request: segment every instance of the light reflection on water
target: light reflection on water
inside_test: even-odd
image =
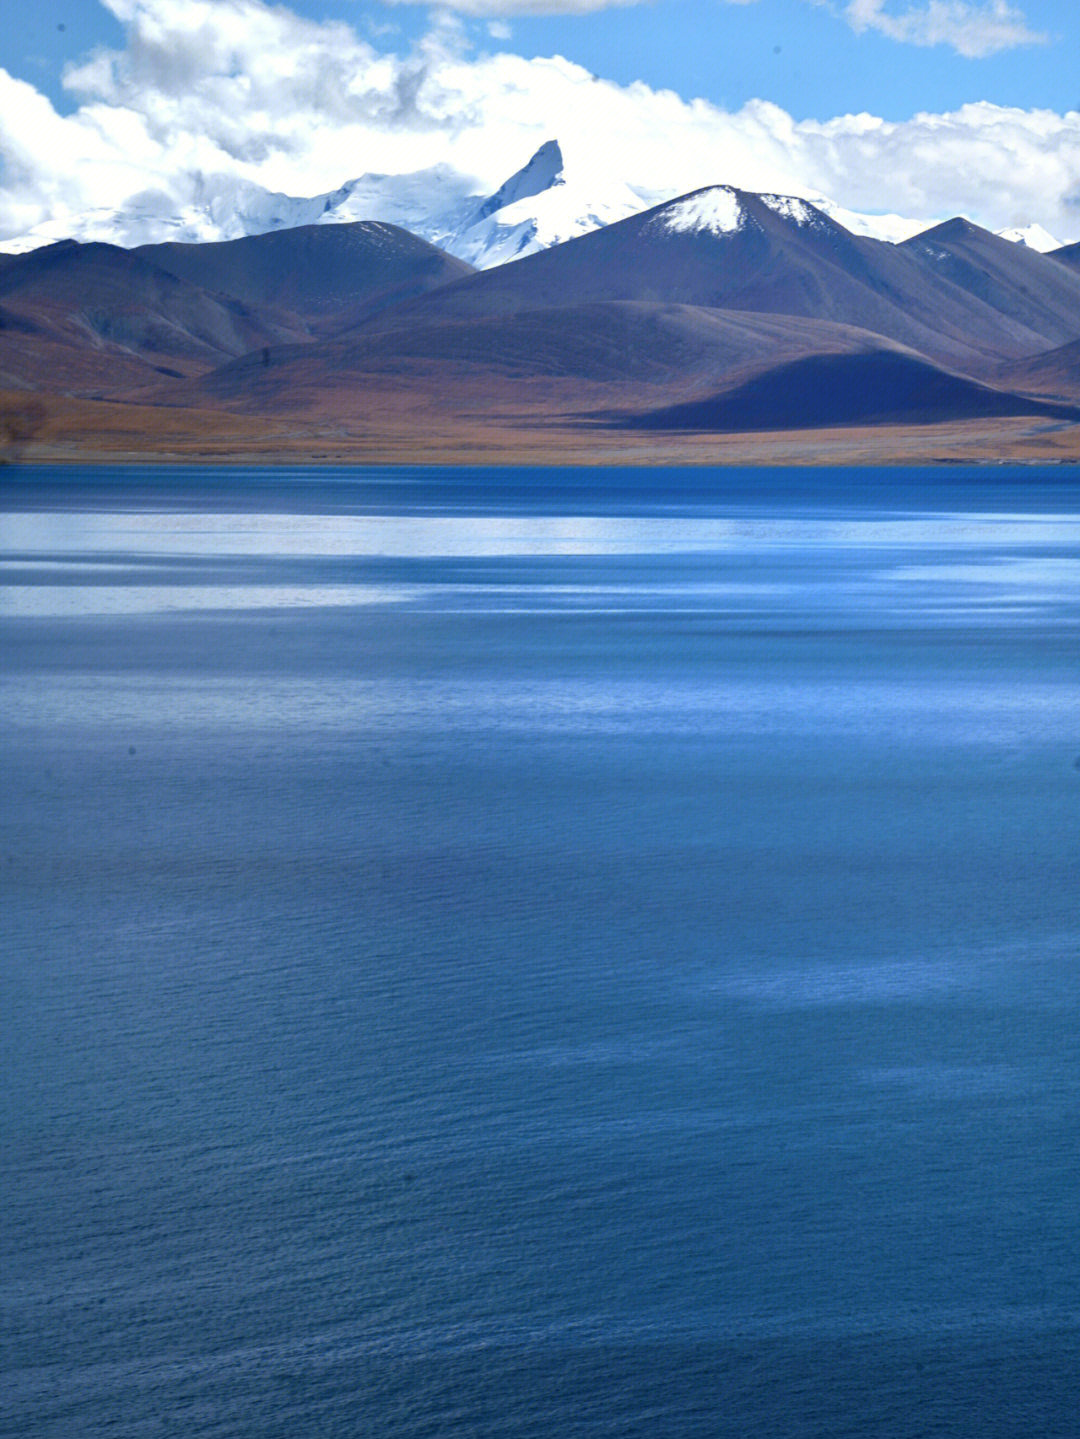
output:
[[[134,553],[148,555],[402,556],[407,557],[671,554],[701,552],[891,548],[957,546],[983,548],[1075,545],[1080,539],[1080,520],[1074,515],[1008,515],[932,514],[914,517],[872,513],[784,518],[769,514],[691,517],[592,515],[450,516],[327,515],[234,513],[185,513],[157,510],[146,512],[95,512],[74,517],[54,511],[9,513],[4,516],[3,549],[32,554]]]
[[[113,586],[106,584],[4,585],[0,568],[0,615],[12,618],[42,618],[113,617],[193,611],[241,611],[271,609],[303,609],[399,603],[414,596],[415,590],[370,585],[332,586],[264,586],[260,585],[226,586],[211,584],[181,586],[166,584]]]
[[[6,514],[0,532],[0,614],[10,617],[120,616],[194,610],[230,611],[408,604],[446,613],[477,608],[487,611],[705,613],[804,622],[828,615],[832,623],[856,627],[909,621],[974,622],[1009,616],[1015,621],[1073,623],[1080,586],[1080,523],[1074,517],[941,515],[915,518],[869,514],[784,520],[773,515],[733,518],[490,516],[299,516],[276,514],[97,513],[77,516],[44,510]],[[636,562],[633,584],[613,572]],[[374,570],[397,565],[394,584]],[[464,579],[454,572],[464,561],[475,571]]]

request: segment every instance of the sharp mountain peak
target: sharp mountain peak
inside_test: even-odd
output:
[[[477,211],[474,222],[485,219],[502,209],[523,199],[534,197],[555,185],[565,183],[563,173],[565,161],[558,140],[552,139],[543,143],[526,164],[502,184],[499,189],[486,199]]]

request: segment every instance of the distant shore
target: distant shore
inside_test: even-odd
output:
[[[518,420],[493,416],[480,422],[441,416],[369,412],[350,422],[328,424],[323,417],[270,417],[154,407],[53,396],[47,399],[45,418],[37,434],[0,454],[0,460],[25,464],[103,463],[319,465],[364,464],[413,465],[623,465],[639,467],[670,465],[737,466],[1077,464],[1080,460],[1080,425],[1026,417],[901,426],[886,425],[749,433],[637,432],[552,422],[531,415]]]

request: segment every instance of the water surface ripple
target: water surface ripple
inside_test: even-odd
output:
[[[11,470],[0,480],[0,992],[3,1363],[0,1433],[21,1439],[275,1439],[391,1435],[407,1439],[840,1439],[1074,1439],[1079,1408],[1080,972],[1076,879],[1080,818],[1080,490],[1055,470],[992,472]]]

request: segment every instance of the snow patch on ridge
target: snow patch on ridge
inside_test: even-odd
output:
[[[746,215],[735,191],[729,186],[717,186],[693,194],[664,208],[657,220],[665,230],[675,233],[707,232],[718,236],[736,233],[745,224]]]
[[[803,199],[797,197],[774,194],[761,194],[759,198],[765,206],[780,217],[791,221],[801,228],[810,227],[821,227],[822,217],[810,203]]]

